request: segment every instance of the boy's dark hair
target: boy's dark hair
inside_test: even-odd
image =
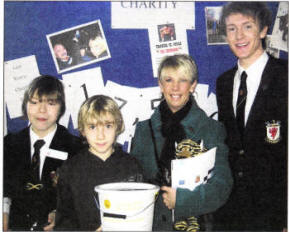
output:
[[[64,114],[66,108],[65,101],[64,87],[61,81],[55,77],[48,75],[41,75],[33,80],[29,85],[27,90],[25,91],[24,98],[22,104],[22,111],[23,115],[26,119],[28,118],[27,113],[26,107],[29,100],[33,97],[36,92],[38,94],[37,95],[40,99],[44,96],[48,96],[56,94],[57,96],[57,100],[59,103],[61,107],[60,106],[60,111],[58,119],[59,121],[60,117]]]
[[[272,15],[270,10],[264,2],[229,2],[229,3],[223,6],[222,13],[220,21],[222,29],[224,34],[226,34],[226,26],[225,21],[226,19],[229,15],[239,13],[243,15],[250,16],[255,19],[259,26],[259,30],[261,31],[267,26],[269,31],[272,21]]]

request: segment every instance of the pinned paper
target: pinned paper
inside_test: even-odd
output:
[[[65,87],[66,108],[66,112],[64,116],[60,119],[60,123],[65,126],[69,125],[68,124],[69,118],[71,116],[74,128],[78,127],[77,119],[79,110],[83,102],[88,98],[94,95],[99,94],[104,94],[104,87],[103,80],[101,70],[98,66],[97,68],[89,69],[77,72],[67,74],[63,75],[63,83]]]
[[[131,87],[127,86],[123,86],[113,82],[109,81],[108,81],[105,86],[108,97],[109,96],[116,101],[119,106],[120,109],[124,120],[125,130],[122,134],[120,134],[118,138],[118,142],[122,144],[126,141],[130,141],[133,136],[135,127],[136,114],[137,112],[135,106],[135,102],[137,98],[138,94],[138,88]]]
[[[174,1],[116,1],[111,3],[112,27],[113,29],[130,28],[139,28],[146,29],[150,25],[155,24],[155,20],[159,19],[171,21],[181,24],[188,29],[195,29],[195,3],[190,1],[186,2]]]
[[[217,113],[218,111],[216,99],[216,96],[212,91],[208,97],[209,86],[205,84],[202,84],[198,83],[195,90],[194,94],[193,94],[198,105],[201,109],[205,111],[208,117],[211,117],[217,120]]]
[[[40,76],[35,56],[33,55],[5,62],[4,65],[4,98],[7,105],[10,117],[14,118],[22,116],[22,112],[21,107],[23,100],[24,94],[30,83],[36,77]]]
[[[154,77],[157,77],[157,70],[161,61],[163,57],[182,53],[183,54],[187,54],[189,53],[188,49],[186,29],[184,26],[171,21],[163,21],[153,25],[149,29],[150,47],[152,60],[153,72]]]

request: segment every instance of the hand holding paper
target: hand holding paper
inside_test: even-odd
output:
[[[172,160],[171,166],[172,172],[172,188],[186,188],[192,191],[196,187],[201,184],[206,182],[209,179],[215,163],[216,147],[215,147],[194,157],[187,158],[183,159],[178,159]]]

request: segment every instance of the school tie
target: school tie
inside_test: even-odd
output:
[[[39,171],[40,173],[39,169],[40,163],[40,151],[41,147],[45,144],[45,141],[43,140],[37,140],[34,144],[34,153],[32,157],[32,169],[33,175],[35,179],[36,180],[40,180],[39,175],[40,177]]]
[[[236,118],[238,126],[239,131],[241,135],[241,138],[243,138],[243,134],[245,125],[245,109],[247,94],[247,88],[246,83],[247,75],[245,71],[243,71],[241,75],[241,82],[240,84],[238,96],[236,110]]]

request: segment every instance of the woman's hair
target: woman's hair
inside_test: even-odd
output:
[[[179,54],[175,55],[169,56],[164,57],[159,66],[158,71],[158,78],[161,82],[161,76],[163,69],[170,68],[177,69],[182,68],[186,74],[187,74],[190,79],[191,83],[198,80],[198,71],[197,66],[195,62],[189,55],[183,54]]]
[[[22,105],[22,112],[24,117],[28,119],[27,113],[27,109],[26,109],[28,101],[32,99],[33,98],[35,94],[40,100],[44,96],[48,98],[51,96],[56,95],[56,98],[57,102],[61,105],[59,114],[58,119],[64,114],[66,108],[65,103],[65,98],[64,89],[63,85],[61,81],[55,77],[48,75],[41,75],[33,80],[29,85],[27,90],[25,91],[23,100]]]
[[[124,130],[124,124],[122,115],[120,110],[116,102],[111,98],[107,96],[101,95],[96,95],[87,99],[81,106],[78,115],[78,129],[81,133],[82,132],[84,131],[84,127],[89,123],[101,123],[105,123],[105,116],[110,113],[113,117],[117,127],[116,132],[117,135],[121,134]]]
[[[226,34],[226,24],[225,22],[226,18],[232,14],[236,14],[238,13],[243,15],[252,17],[257,23],[259,27],[260,32],[261,31],[267,26],[269,31],[272,21],[272,17],[270,9],[267,7],[266,3],[262,2],[239,2],[235,1],[237,2],[231,2],[223,6],[222,11],[220,22],[224,34]]]

